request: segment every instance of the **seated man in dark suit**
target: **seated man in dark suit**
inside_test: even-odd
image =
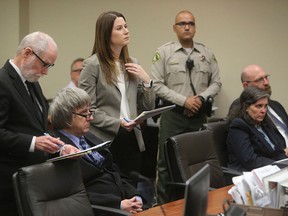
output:
[[[241,81],[244,88],[248,87],[249,86],[254,86],[260,89],[266,90],[270,96],[272,92],[268,77],[270,76],[259,66],[257,65],[248,65],[248,66],[244,68],[241,74]],[[288,147],[288,117],[286,112],[283,106],[277,101],[269,99],[268,109],[267,113],[268,115],[283,137],[285,139],[286,147]],[[239,98],[238,98],[230,105],[228,116],[230,116],[233,110],[233,109],[237,107],[237,103],[239,106]]]
[[[118,171],[117,166],[112,163],[112,158],[111,153],[107,150],[102,150],[102,151],[90,153],[79,159],[84,183],[91,203],[106,206],[117,208],[133,213],[136,213],[142,211],[143,202],[139,192],[130,184],[129,179],[122,175]],[[89,132],[90,121],[94,118],[90,105],[90,99],[88,95],[84,90],[77,88],[66,88],[59,92],[51,104],[49,111],[51,123],[54,131],[50,134],[56,137],[59,137],[64,142],[75,146],[80,149],[86,149],[101,143],[102,141]]]

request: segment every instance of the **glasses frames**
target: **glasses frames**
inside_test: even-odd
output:
[[[258,83],[262,83],[265,81],[263,80],[268,80],[268,79],[270,75],[266,75],[264,76],[252,81],[245,81],[243,82],[252,83],[250,82]]]
[[[94,112],[93,110],[89,110],[89,113],[87,114],[85,114],[73,112],[71,113],[82,117],[83,117],[87,120],[88,119],[92,116],[93,116]]]
[[[42,59],[32,50],[32,52],[42,63],[42,65],[43,67],[48,69],[49,67],[53,67],[54,65],[55,64],[51,64],[47,63]]]
[[[188,24],[188,27],[192,27],[195,26],[195,23],[192,21],[188,22],[179,22],[174,25],[178,25],[180,27],[186,27]]]
[[[77,69],[73,69],[72,72],[81,72],[83,68],[75,68]]]

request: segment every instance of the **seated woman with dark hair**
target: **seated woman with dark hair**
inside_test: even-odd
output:
[[[143,202],[140,194],[135,187],[131,184],[129,179],[120,173],[118,168],[112,161],[112,157],[109,150],[103,150],[98,152],[94,151],[86,155],[79,159],[81,168],[83,181],[89,198],[91,203],[111,207],[118,208],[132,213],[136,213],[142,211]],[[101,143],[103,142],[91,133],[89,133],[90,121],[98,117],[93,115],[93,110],[91,110],[91,103],[89,95],[83,90],[79,88],[66,88],[59,92],[54,99],[50,106],[49,113],[52,126],[54,130],[51,135],[59,138],[66,143],[64,147],[68,144],[75,146],[81,150],[89,148]]]
[[[243,91],[240,97],[240,103],[238,107],[235,107],[228,117],[230,122],[229,130],[227,138],[227,146],[229,154],[229,162],[228,166],[239,171],[247,171],[273,163],[274,161],[286,158],[288,153],[284,139],[269,118],[267,114],[269,95],[266,91],[261,90],[255,87],[246,87]]]

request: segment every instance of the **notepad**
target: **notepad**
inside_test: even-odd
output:
[[[79,152],[70,154],[57,157],[53,158],[47,160],[47,162],[59,161],[60,160],[71,158],[73,158],[85,155],[86,154],[91,153],[93,151],[98,151],[102,149],[109,148],[112,142],[113,141],[107,141],[92,147],[85,150],[83,150]]]
[[[176,107],[176,105],[174,104],[172,105],[171,105],[155,109],[148,111],[144,111],[133,120],[133,121],[137,122],[141,122],[149,118],[157,115],[172,109]]]

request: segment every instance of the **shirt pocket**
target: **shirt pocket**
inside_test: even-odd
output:
[[[183,85],[185,83],[186,75],[186,68],[184,66],[174,63],[174,64],[172,63],[167,66],[167,85],[168,87],[171,86]]]
[[[199,88],[200,87],[199,91],[201,92],[205,90],[206,90],[210,83],[210,76],[211,74],[209,64],[206,62],[202,62],[202,61],[197,64],[195,80],[196,78],[195,82],[200,84]]]

